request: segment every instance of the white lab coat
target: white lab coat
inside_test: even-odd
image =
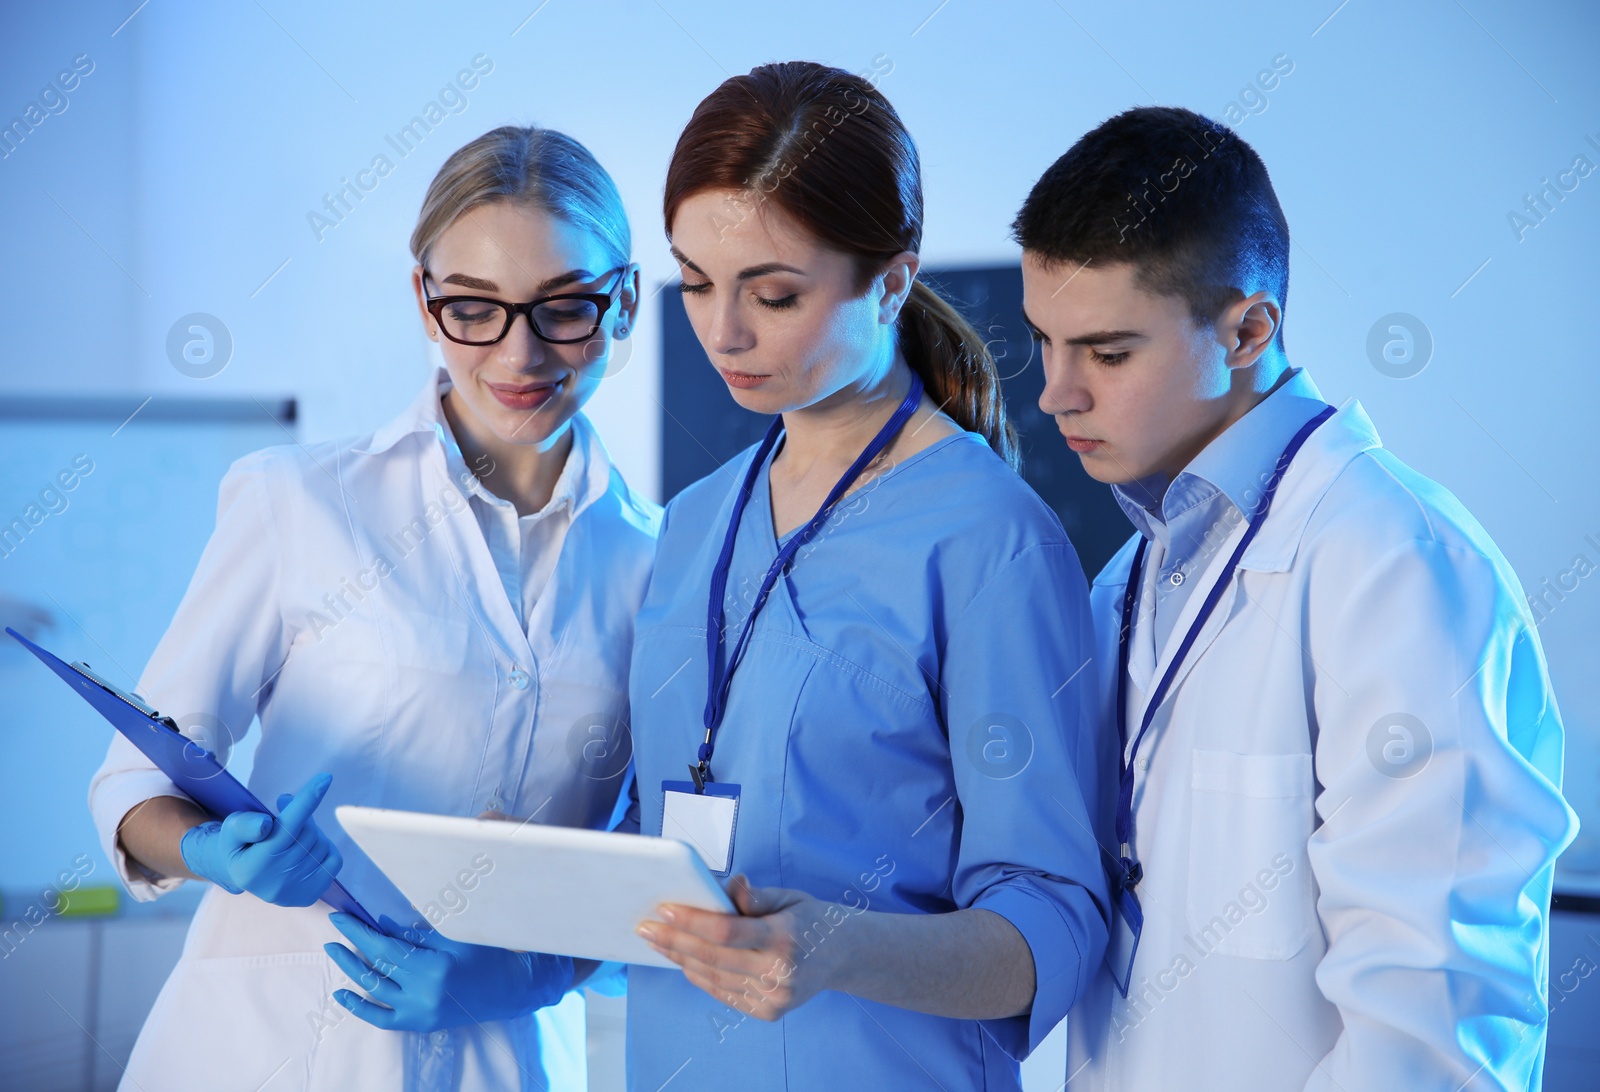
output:
[[[217,526],[184,599],[138,685],[155,707],[181,721],[202,713],[241,734],[259,714],[261,736],[249,785],[269,806],[321,770],[334,775],[317,820],[345,856],[340,880],[373,914],[415,920],[406,900],[338,828],[333,809],[346,802],[470,817],[491,808],[557,825],[604,827],[610,819],[625,776],[598,738],[627,719],[627,676],[635,614],[648,580],[660,509],[630,492],[582,415],[572,425],[589,461],[558,562],[523,632],[464,493],[448,471],[438,406],[440,373],[401,417],[361,440],[268,448],[237,461],[222,483]],[[330,996],[350,984],[321,948],[338,937],[325,905],[286,909],[212,887],[198,909],[182,956],[143,1027],[122,1087],[172,1091],[584,1088],[584,1012],[581,994],[523,1020],[422,1035],[380,1031],[348,1015]],[[140,801],[177,790],[119,736],[90,787],[90,804],[106,850],[134,898],[147,901],[183,882],[132,868],[115,841],[118,823]]]
[[[1174,681],[1136,760],[1135,841],[1145,922],[1128,998],[1118,996],[1103,969],[1069,1020],[1068,1092],[1187,1089],[1238,1092],[1529,1089],[1542,1073],[1550,895],[1554,860],[1575,834],[1576,819],[1561,797],[1562,726],[1519,581],[1486,533],[1454,497],[1386,452],[1361,406],[1350,402],[1312,434],[1282,481],[1269,516]],[[1158,656],[1146,615],[1131,640],[1127,722],[1134,735],[1146,701],[1245,529],[1239,521],[1188,599]],[[1119,619],[1136,537],[1096,577],[1091,597],[1109,713],[1113,708]],[[1156,566],[1146,563],[1141,600],[1149,603]],[[1102,818],[1109,843],[1115,791]]]

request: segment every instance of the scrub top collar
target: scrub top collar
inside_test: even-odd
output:
[[[938,440],[907,457],[880,467],[875,474],[869,474],[878,460],[868,464],[855,486],[837,501],[836,513],[854,511],[864,498],[893,476],[931,456],[947,445],[968,441],[988,448],[988,441],[980,433],[964,430]],[[780,536],[775,534],[772,513],[770,478],[772,465],[783,449],[787,435],[780,437],[755,479],[750,505],[750,510],[762,512],[767,516],[763,524],[768,547],[774,551],[783,547],[804,524],[797,525]]]
[[[1261,501],[1263,483],[1271,476],[1277,457],[1296,432],[1327,405],[1311,378],[1303,369],[1291,369],[1282,384],[1208,445],[1169,485],[1161,472],[1112,488],[1114,497],[1141,535],[1168,548],[1170,523],[1187,511],[1220,497],[1246,517],[1253,516]]]

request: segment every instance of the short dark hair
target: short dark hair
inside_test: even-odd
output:
[[[1280,308],[1286,308],[1290,243],[1288,226],[1260,156],[1228,127],[1183,108],[1138,107],[1112,117],[1079,139],[1035,184],[1013,224],[1013,236],[1023,249],[1050,263],[1134,264],[1139,285],[1149,291],[1183,298],[1197,321],[1211,321],[1230,303],[1244,297],[1245,285],[1275,289]]]

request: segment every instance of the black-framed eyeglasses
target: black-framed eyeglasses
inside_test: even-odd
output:
[[[425,297],[426,306],[447,338],[457,343],[480,346],[494,344],[506,337],[517,314],[524,314],[536,336],[549,344],[570,344],[587,341],[597,333],[603,316],[617,299],[626,281],[628,266],[623,266],[607,275],[621,274],[607,293],[562,293],[515,304],[487,297],[457,295]]]

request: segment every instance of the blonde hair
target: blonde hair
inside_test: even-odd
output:
[[[592,233],[601,243],[614,265],[627,265],[631,259],[631,233],[624,207],[612,178],[584,146],[561,132],[537,127],[501,126],[473,140],[450,155],[430,184],[409,243],[414,259],[424,266],[433,244],[461,215],[475,207],[500,200],[523,204],[562,218],[577,227]]]

